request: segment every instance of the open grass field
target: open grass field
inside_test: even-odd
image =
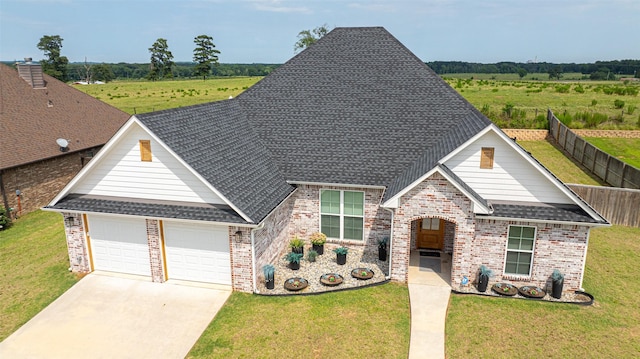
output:
[[[242,92],[260,80],[263,77],[232,77],[201,80],[203,79],[183,80],[143,81],[116,81],[101,85],[72,85],[77,89],[105,102],[130,114],[150,112],[227,99],[231,96],[235,97]]]
[[[68,272],[69,263],[62,220],[60,214],[49,212],[37,211],[26,215],[15,221],[11,227],[0,232],[0,341],[2,341],[77,282],[77,276]]]
[[[584,283],[585,290],[595,296],[595,306],[585,307],[569,304],[558,304],[527,300],[458,295],[452,294],[446,324],[446,353],[448,358],[537,358],[541,357],[564,358],[637,358],[640,350],[640,283],[637,279],[637,264],[640,259],[640,228],[615,226],[608,228],[599,228],[591,231]]]
[[[508,81],[446,78],[447,82],[472,104],[502,128],[547,128],[546,111],[550,108],[558,117],[567,114],[572,117],[567,125],[572,128],[635,129],[640,128],[640,83],[627,83],[608,81],[526,81],[512,80]]]
[[[637,168],[640,168],[640,139],[636,138],[599,138],[589,137],[585,139],[595,146],[608,153],[614,155],[620,160]]]
[[[442,74],[441,76],[446,79],[460,79],[467,80],[465,79],[486,80],[509,81],[546,81],[550,79],[548,73],[529,73],[521,79],[517,73],[453,73],[451,74]],[[577,81],[583,79],[584,75],[580,73],[563,73],[562,81]]]
[[[187,358],[369,358],[406,358],[408,354],[410,333],[410,316],[408,288],[404,285],[391,283],[369,288],[310,296],[267,297],[234,292],[225,305],[202,335]]]
[[[542,81],[549,76],[545,74],[529,74],[521,82],[515,74],[456,74],[460,78],[454,78],[452,74],[447,74],[444,79],[465,98],[502,128],[546,128],[546,112],[549,107],[558,115],[568,114],[571,118],[568,125],[573,128],[630,129],[640,128],[640,83],[604,82],[569,80],[574,77],[567,73],[562,81]],[[200,80],[130,81],[117,81],[102,85],[74,85],[75,88],[131,114],[186,106],[225,99],[236,96],[260,80],[262,77],[234,77]],[[540,78],[539,82],[526,79],[528,78]]]

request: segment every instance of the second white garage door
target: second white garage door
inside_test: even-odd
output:
[[[168,279],[175,279],[222,284],[231,284],[231,272],[228,227],[224,227],[202,224],[171,222],[164,222],[164,232]]]

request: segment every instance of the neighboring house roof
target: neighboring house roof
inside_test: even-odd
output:
[[[0,64],[0,135],[2,139],[0,143],[0,169],[9,168],[65,154],[56,143],[56,139],[63,138],[69,141],[69,153],[103,145],[129,117],[129,115],[66,84],[48,75],[43,75],[45,88],[36,88],[18,75],[18,71],[4,64]]]

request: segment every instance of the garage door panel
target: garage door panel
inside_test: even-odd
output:
[[[101,270],[149,276],[151,271],[150,266],[150,257],[147,240],[145,219],[89,215],[89,229],[95,270]]]
[[[231,275],[228,232],[228,228],[224,227],[202,224],[188,224],[172,222],[165,222],[164,233],[168,275],[169,279],[178,279],[223,284],[231,284]]]

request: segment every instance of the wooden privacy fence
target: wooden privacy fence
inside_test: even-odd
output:
[[[554,114],[549,109],[548,116],[551,136],[555,139],[556,143],[562,148],[575,160],[587,168],[596,176],[608,184],[614,187],[636,189],[640,189],[640,169],[627,164],[597,148],[576,134],[556,118]]]
[[[640,227],[640,196],[640,190],[585,185],[569,184],[568,187],[581,197],[603,216],[613,224],[637,227]]]

